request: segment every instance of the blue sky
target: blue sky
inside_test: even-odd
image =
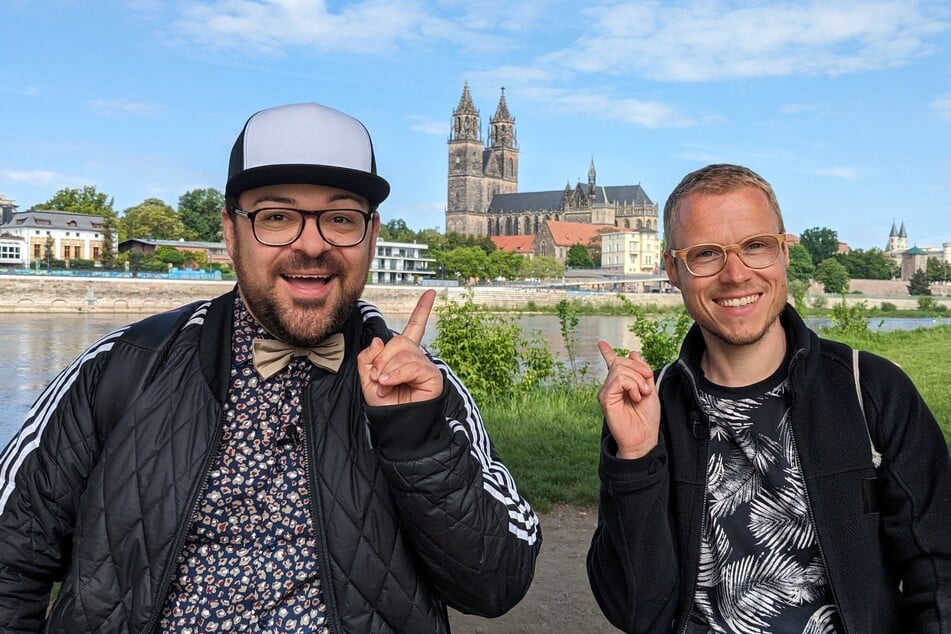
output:
[[[882,0],[828,2],[624,1],[581,3],[570,0],[372,0],[352,2],[308,0],[110,1],[3,0],[0,4],[0,131],[0,193],[17,201],[21,210],[49,199],[59,188],[91,185],[114,197],[118,212],[155,196],[175,206],[181,194],[193,188],[224,187],[229,149],[248,115],[281,103],[317,101],[358,116],[372,132],[380,171],[394,191],[381,208],[384,219],[401,218],[412,228],[444,227],[448,137],[452,114],[467,80],[486,129],[503,87],[520,146],[520,191],[554,190],[585,179],[593,157],[600,185],[640,184],[659,206],[684,174],[713,161],[750,165],[774,184],[791,233],[818,226],[834,228],[853,248],[883,248],[893,221],[906,224],[910,245],[931,246],[951,241],[951,5],[944,1]]]

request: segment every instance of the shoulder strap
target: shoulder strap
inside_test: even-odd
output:
[[[882,456],[875,446],[868,424],[864,406],[864,400],[861,392],[859,366],[859,350],[852,348],[852,355],[853,374],[856,393],[861,411],[866,423],[866,431],[870,445],[872,462],[875,468],[880,467],[882,460]]]
[[[659,393],[660,385],[664,377],[664,376],[671,364],[666,364],[660,371],[655,381],[655,388]]]

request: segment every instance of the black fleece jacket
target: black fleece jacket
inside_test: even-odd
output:
[[[816,336],[788,304],[781,317],[792,351],[789,363],[792,428],[807,487],[808,501],[835,598],[846,632],[858,634],[902,632],[951,633],[951,464],[947,445],[933,416],[907,376],[894,363],[868,353],[860,353],[860,378],[867,423],[855,392],[850,348]],[[703,515],[709,431],[698,401],[696,378],[704,344],[696,324],[685,340],[678,361],[667,369],[660,388],[662,412],[660,443],[640,460],[617,459],[615,442],[604,427],[599,471],[601,482],[599,521],[588,555],[588,575],[596,599],[610,621],[625,632],[683,632],[696,585]],[[868,433],[883,456],[881,468],[873,468]]]

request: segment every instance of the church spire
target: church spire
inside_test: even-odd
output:
[[[462,95],[456,108],[453,112],[453,122],[450,140],[481,140],[481,126],[479,112],[474,105],[469,88],[468,81],[466,81],[464,87]]]
[[[502,87],[500,100],[495,113],[493,120],[499,120],[512,121],[511,117],[507,107],[504,91],[504,87]]]

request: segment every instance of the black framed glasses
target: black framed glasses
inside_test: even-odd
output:
[[[779,258],[786,240],[785,233],[777,234],[760,234],[751,236],[736,244],[726,245],[715,243],[698,244],[679,249],[668,251],[671,256],[683,261],[688,271],[695,277],[709,277],[717,274],[725,267],[729,251],[735,251],[743,264],[751,269],[764,269],[774,264]]]
[[[370,221],[375,213],[357,209],[302,210],[293,208],[273,207],[262,208],[252,211],[246,211],[232,205],[229,209],[235,214],[246,217],[251,222],[252,232],[257,241],[267,246],[283,246],[291,244],[299,238],[304,228],[306,217],[311,216],[315,217],[318,231],[323,240],[332,246],[341,247],[349,247],[358,245],[365,239]]]

